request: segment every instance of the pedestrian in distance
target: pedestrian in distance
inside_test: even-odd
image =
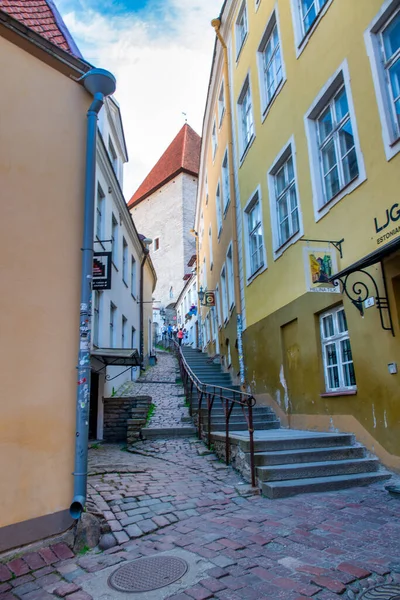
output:
[[[177,333],[177,335],[179,346],[183,345],[182,344],[182,340],[184,336],[184,334],[182,328],[180,328]]]
[[[168,326],[168,336],[171,340],[173,331],[172,327],[171,322]]]

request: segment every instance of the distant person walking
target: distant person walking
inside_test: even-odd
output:
[[[173,332],[172,326],[170,323],[168,326],[168,336],[171,340],[172,336],[172,332]]]
[[[182,340],[184,336],[184,334],[182,328],[180,328],[177,333],[177,335],[179,346],[183,345],[182,344]]]

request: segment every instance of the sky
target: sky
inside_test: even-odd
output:
[[[185,122],[184,111],[188,122],[200,136],[201,131],[215,37],[214,31],[210,24],[212,19],[219,15],[222,0],[56,0],[57,5],[84,58],[95,66],[110,70],[117,77],[117,89],[115,97],[120,104],[129,157],[124,173],[124,192],[127,202],[176,135]]]

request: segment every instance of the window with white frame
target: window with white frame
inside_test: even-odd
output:
[[[248,278],[255,274],[258,270],[264,266],[264,246],[262,222],[260,201],[258,193],[257,191],[245,209],[245,213],[247,228],[246,226],[249,271]]]
[[[300,5],[302,24],[303,35],[306,35],[318,17],[328,0],[300,0]]]
[[[210,271],[212,270],[213,266],[213,248],[212,231],[212,227],[210,224],[208,233],[209,235],[209,253],[210,267]]]
[[[224,265],[221,271],[221,294],[222,308],[222,312],[223,322],[227,321],[228,315],[228,303],[227,292],[226,269],[225,265]]]
[[[219,286],[217,283],[215,292],[216,312],[217,324],[219,328],[221,326],[223,322],[221,312],[221,302],[220,295]]]
[[[118,158],[114,146],[110,137],[109,136],[108,144],[108,148],[110,159],[115,173],[118,177]]]
[[[217,135],[216,122],[214,121],[212,132],[212,157],[214,160],[216,152],[217,148]]]
[[[202,268],[201,285],[203,287],[203,291],[207,289],[207,279],[206,264],[206,260],[204,256]]]
[[[211,336],[210,323],[209,314],[208,312],[206,319],[206,338],[207,342],[210,342],[211,340]]]
[[[105,195],[100,186],[98,184],[97,191],[96,217],[96,236],[98,240],[103,240],[103,234],[104,224],[103,226],[104,219]]]
[[[236,34],[236,57],[238,58],[246,38],[248,32],[247,13],[246,1],[244,1],[239,11],[235,26]]]
[[[392,158],[400,149],[400,6],[397,0],[387,3],[387,9],[376,17],[365,35],[368,52],[371,62],[372,71],[382,126],[383,138],[387,159]]]
[[[112,261],[116,267],[117,265],[118,267],[118,222],[113,213],[112,215],[112,236],[111,234],[112,242]]]
[[[131,292],[132,296],[136,297],[137,279],[137,270],[135,257],[131,256]]]
[[[110,327],[109,331],[110,335],[110,348],[115,348],[116,346],[116,316],[117,308],[111,301],[110,306],[110,323],[109,327]]]
[[[326,387],[326,392],[334,392],[342,390],[354,390],[356,387],[356,381],[351,348],[345,312],[342,305],[321,315],[320,320],[321,339]]]
[[[350,76],[347,61],[344,62],[336,73],[322,90],[310,109],[305,120],[310,157],[310,164],[313,189],[313,197],[316,220],[319,220],[336,203],[345,195],[351,192],[366,179],[364,163],[360,146],[350,84]]]
[[[228,369],[230,367],[232,363],[231,354],[230,346],[230,342],[228,340],[227,347],[227,365]]]
[[[228,151],[226,150],[223,160],[222,167],[222,179],[223,211],[225,215],[230,202],[230,179],[229,164]]]
[[[128,286],[128,245],[124,237],[123,238],[123,264],[122,275],[124,283]]]
[[[335,93],[327,105],[319,115],[316,120],[320,160],[325,198],[325,202],[328,202],[353,180],[358,177],[359,172],[354,138],[347,97],[346,87],[342,85]]]
[[[282,55],[277,20],[275,10],[270,19],[260,44],[258,51],[258,60],[260,73],[262,105],[263,114],[273,99],[284,77]]]
[[[124,348],[126,348],[128,343],[127,334],[127,319],[123,314],[122,317],[122,343],[121,347]]]
[[[225,96],[224,81],[222,81],[218,101],[219,124],[220,128],[222,123],[222,122],[225,112]]]
[[[216,213],[217,227],[218,237],[220,236],[222,229],[222,220],[221,199],[221,194],[220,183],[218,183],[216,193],[216,197],[215,201],[216,205]]]
[[[240,149],[241,156],[242,157],[254,136],[254,124],[249,76],[247,76],[238,100],[238,114]]]
[[[101,303],[102,299],[101,297],[102,291],[94,291],[93,294],[94,298],[93,299],[93,342],[94,346],[99,347],[100,343],[99,344],[100,336],[100,331],[99,331],[101,319],[100,320],[101,314]]]
[[[227,254],[226,259],[227,284],[228,300],[228,307],[229,311],[233,307],[235,302],[234,279],[233,259],[233,255],[232,244],[230,244]]]
[[[209,195],[208,176],[208,175],[206,172],[205,181],[205,201],[206,205],[208,205]]]
[[[277,244],[278,247],[282,246],[293,236],[299,231],[299,212],[293,158],[290,145],[281,161],[272,173],[274,181],[274,192],[275,206],[274,208],[276,215],[278,237]]]

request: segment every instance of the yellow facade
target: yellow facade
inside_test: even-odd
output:
[[[0,530],[0,546],[2,550],[62,531],[71,523],[68,509],[73,493],[76,396],[76,363],[79,335],[76,325],[79,314],[79,296],[86,133],[86,113],[92,97],[70,76],[79,77],[79,68],[59,62],[31,42],[27,42],[2,26],[0,30],[0,68],[2,84],[0,166],[1,194],[0,225],[2,285],[0,318],[1,344],[0,359],[1,369],[0,476],[2,483]]]
[[[388,465],[400,468],[400,442],[396,433],[400,416],[400,374],[392,373],[400,363],[400,255],[399,199],[400,167],[400,141],[386,68],[395,63],[397,54],[385,65],[380,59],[382,35],[398,17],[398,3],[387,0],[331,0],[312,3],[319,13],[307,32],[301,29],[301,3],[295,0],[226,1],[221,16],[221,33],[229,48],[232,95],[232,123],[236,156],[235,167],[242,218],[239,233],[242,243],[245,330],[243,334],[246,383],[260,401],[272,404],[286,426],[352,431]],[[362,315],[346,295],[322,279],[325,267],[330,275],[351,268],[356,262],[379,250],[383,253],[365,267],[367,274],[352,272],[344,281],[353,300],[369,298]],[[249,211],[256,197],[259,201],[262,231],[261,264],[253,274],[249,246]],[[338,335],[334,353],[321,327],[321,316],[331,311],[335,320],[342,305],[346,313],[349,343]],[[250,89],[252,133],[247,148],[243,141],[243,98]],[[382,328],[377,298],[387,296],[394,333]],[[265,59],[269,42],[272,54],[278,47],[281,59],[273,64],[275,80],[270,97],[265,86],[265,71],[271,73],[270,55]],[[218,64],[215,60],[204,130],[208,131],[212,104],[216,102]],[[313,285],[309,259],[322,265],[321,282]],[[239,53],[244,7],[246,11],[246,33]],[[383,326],[390,327],[389,311],[382,307]],[[328,149],[331,186],[324,186],[324,176],[328,171]],[[334,123],[326,123],[328,106]],[[359,280],[368,286],[368,293],[363,285],[351,288]],[[355,381],[347,363],[353,361]],[[221,251],[214,245],[214,261]],[[294,200],[292,204],[283,203],[286,197]],[[298,220],[291,210],[297,206]],[[349,150],[349,159],[340,159]],[[388,130],[392,129],[392,138],[388,141]],[[344,240],[340,247],[331,243]],[[337,319],[335,327],[343,327]]]

